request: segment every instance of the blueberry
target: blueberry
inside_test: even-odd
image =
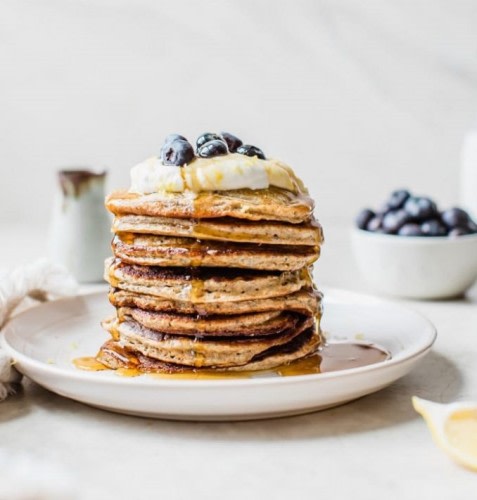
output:
[[[243,143],[240,139],[233,135],[227,132],[221,132],[221,136],[226,143],[230,152],[236,152],[236,151]]]
[[[396,210],[402,208],[404,204],[411,196],[409,190],[400,189],[402,190],[396,190],[392,192],[390,197],[387,203],[390,209]]]
[[[405,210],[402,209],[398,210],[390,211],[383,216],[382,226],[384,231],[389,234],[394,234],[398,232],[400,228],[410,220],[409,214]]]
[[[365,229],[371,232],[384,232],[382,227],[383,217],[380,215],[376,215],[369,221]]]
[[[477,224],[471,219],[470,218],[466,226],[466,229],[468,229],[470,234],[477,233]]]
[[[422,230],[420,225],[415,223],[405,223],[399,230],[397,234],[400,236],[423,236]]]
[[[208,158],[216,156],[225,155],[228,153],[227,145],[224,141],[220,140],[211,140],[201,146],[198,150],[198,155],[204,158]]]
[[[204,145],[208,142],[215,140],[219,140],[223,142],[224,140],[221,136],[215,133],[213,133],[207,132],[198,137],[197,141],[196,142],[196,146],[197,152]]]
[[[388,202],[386,201],[380,206],[376,213],[381,215],[385,215],[386,214],[390,211],[392,210]]]
[[[444,224],[436,219],[431,219],[433,220],[426,221],[421,224],[421,229],[423,234],[427,236],[447,236],[447,230]]]
[[[194,151],[191,145],[187,140],[180,139],[176,139],[171,142],[164,144],[161,150],[161,160],[164,165],[171,165],[180,166],[190,162],[194,157]]]
[[[452,229],[451,229],[448,234],[449,237],[456,237],[466,235],[471,233],[468,228],[457,227]]]
[[[165,138],[164,143],[164,145],[171,143],[176,140],[183,140],[187,141],[187,140],[184,136],[177,134],[170,134]]]
[[[441,215],[442,220],[446,226],[450,229],[461,227],[466,227],[470,219],[470,218],[467,212],[459,208],[454,207],[450,209],[443,211]]]
[[[360,229],[366,229],[368,224],[373,217],[375,217],[375,213],[372,210],[368,209],[363,209],[357,216],[355,220],[356,226]]]
[[[414,219],[419,220],[423,220],[431,218],[437,215],[437,208],[435,203],[431,199],[423,197],[411,197],[407,199],[404,205],[404,208],[409,215]]]
[[[242,145],[237,149],[237,153],[252,157],[256,156],[260,159],[266,159],[266,158],[262,150],[254,146],[250,145]]]
[[[162,160],[164,164],[172,164],[170,163],[165,163],[164,161],[166,154],[166,150],[169,150],[172,143],[177,140],[186,141],[187,143],[187,139],[183,136],[178,134],[169,134],[165,139],[160,153],[161,159]],[[171,154],[169,151],[169,155]]]

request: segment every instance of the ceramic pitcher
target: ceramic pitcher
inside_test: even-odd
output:
[[[60,170],[58,174],[57,192],[55,197],[49,237],[49,252],[51,260],[63,264],[81,283],[102,281],[104,260],[110,253],[110,220],[104,206],[106,172],[97,173],[86,170]]]

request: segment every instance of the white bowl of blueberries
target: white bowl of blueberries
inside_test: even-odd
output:
[[[407,190],[402,189],[393,192],[380,210],[363,209],[356,218],[356,227],[353,232],[353,248],[359,268],[363,276],[375,290],[386,294],[408,298],[427,299],[449,298],[462,295],[477,280],[477,224],[471,218],[468,213],[460,208],[451,208],[440,212],[434,201],[427,197],[414,196]]]

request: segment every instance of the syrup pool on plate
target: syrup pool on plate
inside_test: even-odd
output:
[[[242,378],[253,378],[268,375],[285,377],[333,372],[366,366],[388,360],[391,356],[387,351],[375,345],[362,342],[330,342],[321,346],[317,353],[270,370],[256,371],[228,372],[212,370],[192,370],[179,373],[147,373],[155,377],[166,379],[219,379]],[[141,370],[138,364],[138,360],[135,356],[126,354],[124,350],[117,354],[123,359],[127,356],[124,367],[114,371],[119,375],[131,377],[140,375],[147,372]],[[77,368],[88,371],[102,371],[108,369],[93,357],[74,358],[73,363]]]

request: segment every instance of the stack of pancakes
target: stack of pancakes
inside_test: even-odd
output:
[[[271,369],[314,353],[320,344],[319,322],[321,314],[321,296],[314,287],[309,268],[318,259],[322,240],[322,229],[313,217],[313,202],[307,195],[271,187],[267,189],[189,193],[136,194],[123,191],[114,192],[106,199],[106,206],[114,215],[113,258],[107,260],[105,276],[110,285],[109,299],[116,309],[116,315],[102,323],[112,336],[101,348],[97,359],[110,368],[131,367],[147,372],[179,372],[191,370],[212,370],[237,371]]]

